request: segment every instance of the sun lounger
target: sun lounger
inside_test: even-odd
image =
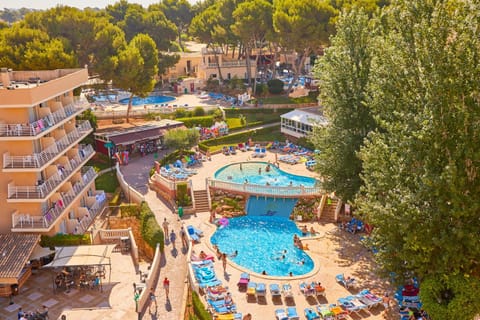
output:
[[[272,296],[272,298],[279,297],[281,297],[281,293],[279,285],[275,283],[273,283],[269,285],[270,292]]]
[[[379,297],[369,291],[370,290],[365,289],[355,296],[358,300],[366,305],[369,309],[378,305],[382,303],[382,298]]]
[[[276,320],[288,320],[288,316],[285,311],[284,309],[279,309],[275,310],[275,312]]]
[[[307,320],[316,320],[320,319],[320,317],[318,313],[312,308],[305,308],[304,310]]]
[[[236,153],[235,147],[234,146],[230,146],[229,149],[230,154],[235,155]]]
[[[331,305],[330,306],[330,310],[333,314],[334,315],[334,319],[347,319],[348,313],[349,312],[345,310],[341,308],[341,307],[334,304],[333,304]]]
[[[234,303],[230,304],[228,304],[223,300],[207,300],[209,305],[211,308],[213,312],[211,313],[218,313],[222,314],[235,312],[236,310],[236,306]]]
[[[300,319],[296,309],[295,307],[288,307],[286,308],[287,312],[287,315],[289,320],[298,320]]]
[[[255,148],[254,153],[253,152],[252,157],[260,157],[261,151],[261,149],[259,148]]]
[[[246,290],[247,297],[250,296],[256,296],[256,287],[258,285],[254,282],[249,282],[247,285],[247,292]]]
[[[323,304],[318,306],[317,305],[317,310],[323,320],[334,320],[335,318],[335,317],[334,313],[330,310],[330,306],[325,304]]]
[[[226,314],[218,314],[214,316],[214,319],[217,320],[241,320],[242,318],[242,314],[240,313],[228,313]]]
[[[199,242],[199,237],[203,235],[203,232],[200,230],[196,228],[191,225],[190,225],[188,226],[187,227],[187,232],[191,240],[196,241],[194,242]]]
[[[246,150],[245,145],[243,143],[239,143],[238,145],[238,149],[243,152],[247,151]]]
[[[239,288],[246,288],[250,280],[250,275],[247,273],[242,273],[240,277],[239,282],[238,281],[237,285]]]
[[[315,295],[318,296],[326,296],[326,291],[325,287],[321,286],[321,284],[319,283],[312,282],[311,286],[313,287],[315,291]]]
[[[282,287],[282,294],[284,297],[285,298],[293,298],[293,294],[291,285],[289,284],[283,284]]]
[[[309,296],[314,296],[315,294],[315,290],[313,286],[312,288],[312,285],[305,282],[303,282],[299,284],[300,290],[304,296],[308,297]]]
[[[347,289],[355,285],[355,279],[353,278],[345,278],[344,274],[340,274],[336,275],[336,281],[342,285]]]
[[[256,296],[259,297],[265,297],[266,295],[266,287],[264,283],[258,283],[256,287]]]
[[[347,297],[338,299],[338,303],[342,306],[341,307],[351,313],[357,313],[362,310],[368,307],[353,296],[349,296]]]
[[[186,228],[190,228],[193,229],[193,230],[195,233],[196,234],[200,237],[204,235],[203,231],[191,225],[190,225]]]

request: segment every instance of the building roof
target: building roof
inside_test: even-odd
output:
[[[40,239],[40,235],[10,233],[12,234],[0,234],[0,283],[17,283],[16,280],[21,273],[26,263],[31,259],[29,259],[35,247]]]
[[[150,139],[156,139],[163,136],[168,129],[180,127],[184,124],[179,121],[162,119],[158,121],[153,121],[146,124],[129,128],[113,130],[111,129],[107,129],[101,130],[96,132],[95,136],[101,138],[106,141],[111,141],[117,145],[126,145],[137,142]]]
[[[84,245],[80,246],[55,247],[55,256],[52,262],[44,266],[53,268],[60,267],[85,266],[98,265],[110,265],[110,259],[112,252],[116,245]]]
[[[321,112],[318,107],[313,108],[308,108],[296,109],[289,112],[280,116],[284,118],[298,122],[312,125],[317,124],[322,125],[326,125],[328,122]]]

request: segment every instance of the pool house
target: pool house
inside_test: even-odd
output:
[[[285,114],[281,115],[281,132],[294,140],[305,137],[313,131],[313,127],[318,125],[323,126],[327,124],[327,119],[324,117],[323,112],[320,107],[313,107],[309,108],[296,109]]]

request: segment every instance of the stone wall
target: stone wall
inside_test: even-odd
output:
[[[227,217],[231,217],[245,215],[246,200],[245,196],[232,193],[227,191],[210,189],[211,194],[212,208],[216,205],[215,214]],[[233,201],[236,205],[232,205]]]

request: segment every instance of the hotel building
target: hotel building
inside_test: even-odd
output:
[[[87,101],[74,96],[74,91],[88,80],[88,69],[64,69],[41,71],[14,71],[1,67],[0,73],[0,171],[0,202],[2,206],[0,213],[0,233],[30,233],[52,235],[59,233],[82,234],[96,215],[101,211],[106,200],[104,192],[95,190],[94,182],[97,175],[93,168],[85,166],[86,162],[96,154],[92,146],[80,142],[94,130],[88,121],[77,121],[75,117],[91,107]]]

